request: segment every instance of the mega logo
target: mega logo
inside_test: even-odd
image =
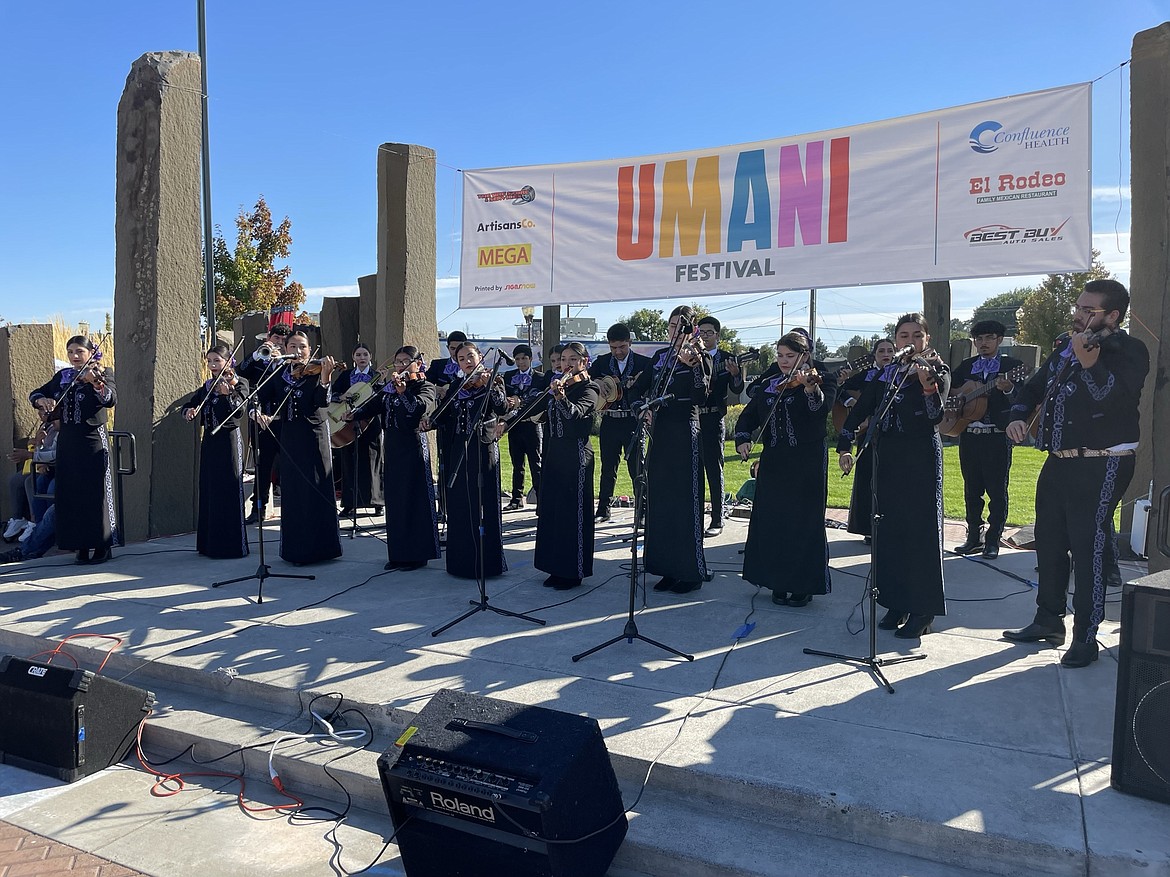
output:
[[[430,795],[432,808],[446,812],[470,817],[487,823],[494,824],[496,820],[493,808],[489,805],[483,806],[468,804],[453,796],[447,797],[438,792],[432,791]]]
[[[619,167],[617,179],[618,210],[616,244],[617,257],[626,261],[645,260],[656,253],[661,258],[698,255],[701,237],[705,254],[740,253],[745,242],[751,242],[757,251],[797,246],[797,228],[803,246],[845,242],[848,238],[848,217],[850,170],[849,157],[850,137],[781,146],[775,178],[769,178],[763,149],[744,151],[737,156],[729,207],[725,213],[724,195],[720,186],[720,155],[703,156],[692,160],[669,160],[662,165],[660,178],[657,162]]]
[[[533,202],[536,196],[535,190],[530,186],[525,186],[518,190],[490,192],[491,193],[477,193],[476,197],[481,200],[487,202],[509,201],[513,204],[525,204]]]
[[[970,148],[977,153],[988,154],[996,152],[1001,146],[1013,144],[1019,145],[1026,149],[1043,148],[1070,144],[1070,126],[1033,129],[1029,126],[1014,130],[1005,129],[999,121],[987,120],[975,126],[970,133],[969,140]]]
[[[532,243],[527,243],[478,247],[477,268],[518,267],[532,265]]]
[[[1062,240],[1061,231],[1070,219],[1066,218],[1059,226],[1036,228],[1014,227],[998,224],[984,226],[964,232],[964,237],[970,246],[1009,245],[1057,241]]]

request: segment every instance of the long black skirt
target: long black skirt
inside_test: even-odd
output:
[[[825,594],[831,590],[828,563],[828,548],[824,522],[827,491],[827,442],[806,445],[765,447],[761,459],[744,554],[743,579],[780,593]]]
[[[282,423],[280,439],[281,447],[281,480],[280,557],[290,563],[307,564],[339,557],[342,553],[332,479],[329,433],[327,422],[313,424],[303,418]]]
[[[545,444],[538,507],[538,517],[534,561],[535,568],[552,575],[569,579],[587,578],[593,574],[594,546],[594,453],[587,438],[552,438]]]
[[[377,420],[371,420],[356,440],[335,452],[335,460],[341,476],[343,507],[360,509],[384,505],[383,476],[383,436],[381,426]]]
[[[646,571],[651,574],[688,582],[705,581],[707,574],[702,538],[704,485],[699,445],[699,422],[693,419],[686,421],[659,421],[655,423],[646,465],[648,500],[644,557]]]
[[[875,583],[879,593],[878,602],[884,607],[902,612],[936,616],[945,614],[942,557],[942,447],[937,431],[921,436],[883,433],[876,445],[876,510],[881,516],[878,532],[875,536]]]
[[[391,500],[385,507],[388,561],[396,563],[416,563],[440,558],[440,550],[436,512],[435,490],[427,437],[412,430],[388,429],[384,435],[384,493]]]
[[[463,436],[457,436],[447,447],[447,479],[455,472],[455,480],[447,492],[447,527],[446,570],[452,576],[475,579],[479,577],[480,517],[481,496],[477,486],[478,473],[483,472],[482,494],[483,553],[483,573],[485,577],[497,576],[507,570],[502,544],[501,486],[498,443],[485,444],[473,436],[464,455]]]
[[[59,549],[72,551],[107,548],[115,543],[115,518],[112,476],[108,435],[105,427],[66,423],[61,426],[58,440],[56,464],[56,538]]]
[[[872,536],[872,462],[873,458],[871,450],[865,449],[858,458],[852,473],[853,483],[847,523],[847,531],[854,534],[866,536]]]
[[[197,543],[197,553],[214,558],[239,558],[249,555],[249,550],[244,521],[244,496],[242,478],[242,439],[239,429],[223,429],[213,435],[210,429],[204,431],[201,444],[199,478],[199,509]]]

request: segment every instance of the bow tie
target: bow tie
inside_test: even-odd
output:
[[[989,377],[996,375],[1000,372],[1000,360],[996,358],[987,359],[981,358],[972,363],[972,375],[975,376],[983,375]]]
[[[518,373],[513,376],[511,383],[514,386],[522,389],[530,387],[532,381],[532,377],[530,373]]]
[[[355,371],[351,375],[351,384],[370,382],[372,379],[372,375],[368,373],[364,373]]]
[[[886,383],[891,382],[899,367],[897,363],[892,363],[884,368],[877,379]]]

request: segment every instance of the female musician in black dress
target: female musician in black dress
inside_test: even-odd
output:
[[[244,499],[242,475],[243,450],[239,422],[243,414],[243,401],[248,393],[247,382],[235,373],[231,349],[220,343],[207,351],[206,360],[211,376],[193,395],[182,415],[190,422],[198,416],[203,430],[200,449],[197,553],[214,558],[236,558],[248,556],[249,550],[244,521]]]
[[[853,468],[852,443],[860,423],[869,417],[871,438],[865,453],[876,454],[873,464],[876,470],[875,509],[883,515],[875,541],[873,574],[880,604],[888,610],[877,627],[896,631],[899,638],[916,639],[929,632],[935,616],[946,614],[942,569],[942,449],[938,430],[949,388],[949,372],[935,352],[926,350],[930,338],[925,316],[913,312],[898,319],[894,340],[897,350],[911,345],[915,350],[908,362],[898,363],[886,382],[870,381],[847,418],[837,443],[841,470],[848,472]],[[892,392],[893,403],[880,420],[876,420]]]
[[[461,372],[450,386],[434,422],[450,438],[447,446],[446,477],[455,479],[447,491],[447,530],[446,569],[455,577],[476,579],[480,571],[480,528],[482,523],[482,573],[485,578],[502,574],[507,568],[502,545],[502,514],[499,500],[500,490],[499,447],[495,441],[482,442],[483,431],[474,428],[474,418],[487,395],[485,419],[496,417],[507,411],[502,380],[486,386],[490,371],[482,367],[480,350],[472,341],[460,343],[456,353]],[[428,417],[421,423],[424,430],[432,425]],[[458,390],[460,384],[469,374],[474,376]],[[482,472],[482,491],[479,482]]]
[[[753,432],[763,426],[761,457],[743,562],[743,579],[772,590],[772,602],[797,607],[807,606],[813,595],[827,594],[831,589],[824,518],[827,495],[827,420],[836,390],[832,381],[825,385],[812,369],[808,339],[795,331],[782,337],[777,346],[778,376],[770,380],[743,410],[734,428],[736,448],[745,461],[751,450]]]
[[[60,422],[56,464],[56,538],[59,549],[76,551],[77,563],[100,563],[108,559],[116,537],[116,530],[106,410],[117,404],[113,373],[102,369],[100,351],[89,338],[79,335],[68,339],[66,352],[71,366],[57,372],[51,380],[30,394],[30,402],[47,416],[50,411]]]
[[[328,387],[335,363],[331,356],[309,363],[310,343],[304,332],[291,333],[286,343],[286,352],[295,356],[293,361],[281,367],[280,373],[266,382],[260,390],[261,401],[273,405],[274,414],[266,415],[254,410],[249,414],[262,430],[275,420],[280,420],[281,522],[280,557],[299,566],[335,558],[342,555],[334,493],[328,420]]]
[[[872,533],[872,501],[871,493],[872,457],[868,452],[858,457],[853,473],[853,483],[847,525],[848,532],[864,536],[865,543],[870,544]],[[892,362],[895,350],[893,340],[883,339],[876,342],[871,351],[874,362],[872,367],[857,371],[840,384],[837,401],[852,408],[867,385],[875,381],[882,382],[887,380],[892,371],[886,371]],[[862,423],[857,432],[862,433],[867,424]]]
[[[355,419],[356,438],[350,445],[337,449],[333,459],[340,472],[342,487],[342,501],[341,517],[350,517],[355,509],[373,508],[375,516],[381,514],[383,502],[382,477],[383,453],[381,420],[375,415],[371,420]],[[360,341],[352,352],[353,366],[342,370],[334,379],[331,386],[332,402],[340,401],[353,388],[367,383],[371,391],[380,377],[373,367],[371,349]]]
[[[712,371],[712,358],[693,334],[694,311],[688,306],[676,307],[669,318],[671,345],[656,352],[652,367],[644,371],[633,389],[636,396],[647,400],[652,391],[671,398],[654,411],[645,468],[647,481],[647,512],[644,556],[646,572],[662,577],[653,589],[681,594],[700,589],[708,574],[703,547],[703,469],[700,462],[699,407],[706,403]]]
[[[436,513],[436,496],[427,437],[419,431],[422,420],[431,416],[437,406],[437,387],[426,379],[424,361],[414,346],[405,346],[396,351],[392,375],[382,390],[352,414],[353,418],[380,417],[384,444],[384,493],[395,500],[386,504],[386,536],[388,559],[384,569],[414,570],[441,556]]]
[[[534,567],[549,574],[544,584],[559,590],[567,590],[578,586],[593,573],[594,531],[593,503],[594,497],[594,457],[590,439],[594,411],[598,403],[598,386],[589,378],[587,350],[580,342],[570,342],[563,349],[561,359],[563,378],[551,382],[547,407],[547,440],[544,450],[540,487]]]

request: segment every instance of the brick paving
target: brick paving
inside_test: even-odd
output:
[[[55,877],[60,874],[72,877],[146,877],[141,873],[20,828],[7,822],[0,821],[0,877]]]

